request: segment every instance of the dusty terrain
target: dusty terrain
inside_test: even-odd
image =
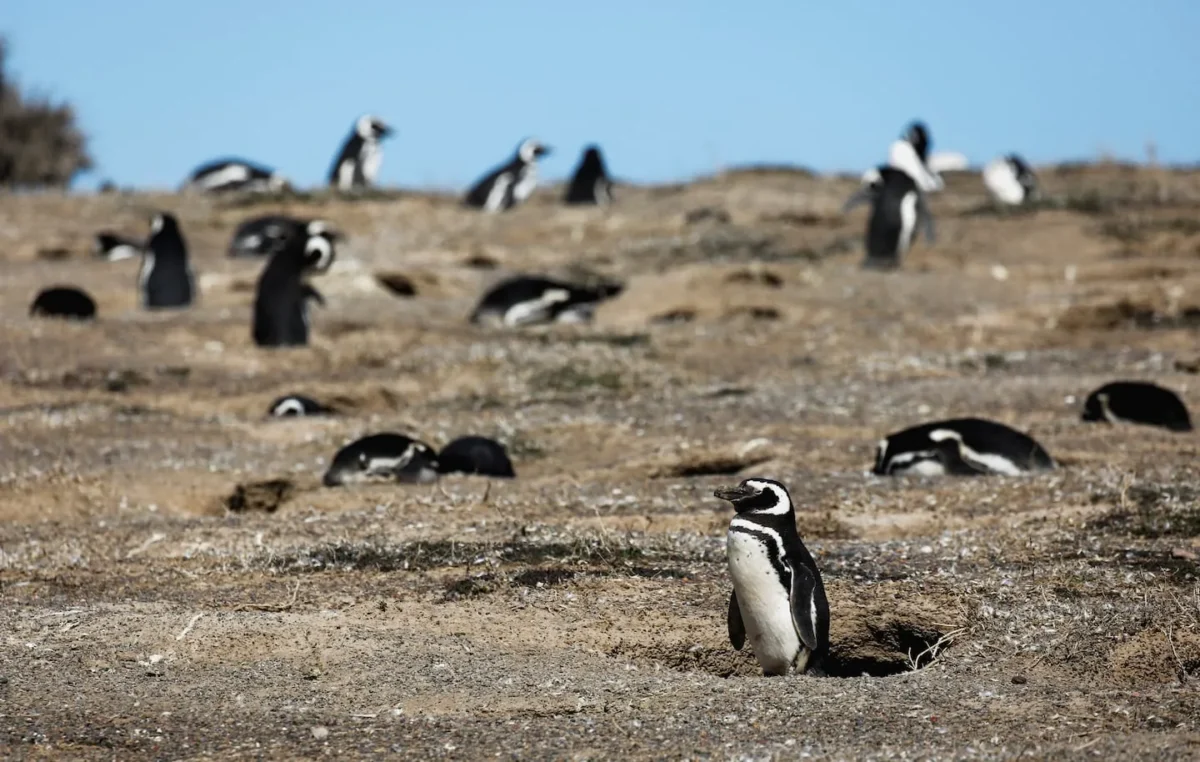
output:
[[[1200,435],[1081,423],[1077,411],[1088,390],[1114,378],[1156,379],[1200,411],[1200,173],[1103,166],[1043,170],[1047,200],[1032,213],[996,214],[975,175],[956,175],[935,202],[937,246],[919,245],[895,274],[859,269],[865,211],[838,212],[855,181],[772,169],[732,172],[679,187],[623,188],[612,210],[560,208],[552,190],[512,213],[492,218],[459,209],[453,199],[408,193],[346,201],[317,197],[249,203],[168,196],[0,196],[0,755],[22,758],[429,758],[592,759],[999,758],[1196,759],[1200,754]],[[732,511],[711,490],[753,474],[785,480],[829,591],[836,677],[768,679],[725,638],[724,528]],[[245,216],[276,210],[323,215],[350,234],[334,269],[316,282],[329,302],[314,315],[315,343],[308,349],[264,352],[249,342],[249,307],[259,263],[225,258],[228,235]],[[970,414],[998,419],[1034,434],[1061,463],[1059,471],[1031,478],[885,480],[869,476],[876,440],[891,431],[932,418]],[[437,446],[462,433],[492,435],[509,444],[520,477],[511,483],[455,476],[432,487],[320,488],[323,465],[350,438],[384,429],[411,433]],[[623,279],[629,287],[587,326],[508,332],[471,327],[463,319],[486,284],[513,270]],[[142,235],[142,208],[175,210],[191,243],[203,300],[188,312],[150,315],[136,308],[136,263],[92,259],[90,234],[104,226]],[[101,312],[91,325],[27,318],[37,288],[60,283],[87,287]],[[341,407],[338,418],[266,421],[267,404],[286,392],[302,392]],[[411,286],[407,297],[380,286],[380,278]]]

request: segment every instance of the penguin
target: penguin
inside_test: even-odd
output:
[[[928,243],[933,244],[935,239],[933,218],[924,194],[909,174],[893,167],[884,166],[870,171],[864,177],[864,185],[848,199],[843,208],[843,214],[858,205],[870,201],[872,208],[865,235],[865,268],[892,269],[898,267],[901,258],[911,246],[917,227],[921,227]]]
[[[498,323],[510,327],[541,323],[560,322],[578,323],[591,321],[597,303],[617,296],[624,289],[622,284],[607,284],[594,287],[579,286],[544,277],[517,275],[501,281],[486,293],[470,316],[470,323]]]
[[[427,483],[437,480],[438,474],[438,463],[435,451],[428,444],[404,435],[389,432],[370,435],[346,445],[337,452],[323,478],[323,484],[328,487],[374,482]]]
[[[1037,179],[1030,167],[1019,155],[1013,153],[995,158],[984,167],[982,177],[985,186],[996,201],[1011,206],[1018,206],[1029,202],[1035,195],[1037,188]]]
[[[533,138],[528,138],[520,144],[515,154],[509,162],[489,172],[470,189],[464,198],[464,204],[469,207],[478,208],[488,212],[506,211],[523,202],[531,195],[537,184],[537,159],[550,153],[552,149]]]
[[[1090,393],[1086,399],[1082,414],[1082,420],[1088,422],[1131,423],[1155,426],[1178,432],[1192,431],[1193,427],[1187,407],[1174,392],[1152,383],[1133,381],[1117,381],[1106,384]]]
[[[29,315],[35,317],[50,317],[80,320],[90,320],[95,318],[97,310],[94,300],[83,290],[68,286],[57,286],[45,289],[38,293],[30,308]]]
[[[791,673],[823,674],[822,664],[829,650],[830,611],[820,571],[797,531],[795,512],[788,490],[778,481],[750,477],[734,487],[715,490],[714,496],[733,504],[737,514],[730,521],[727,534],[728,567],[733,584],[727,615],[728,635],[735,650],[741,650],[747,638],[765,676],[785,676]]]
[[[307,230],[310,235],[319,235],[330,228],[329,223],[322,220],[311,220],[292,217],[287,215],[273,214],[253,218],[245,221],[236,228],[228,248],[228,256],[233,258],[266,256],[273,253],[280,240],[296,231]]]
[[[335,241],[338,235],[321,221],[313,221],[301,228],[291,227],[275,242],[275,250],[259,278],[256,288],[252,334],[255,344],[261,347],[307,346],[309,330],[308,303],[311,299],[324,306],[324,300],[321,293],[304,280],[306,275],[327,272],[335,258]],[[314,222],[322,223],[314,228]]]
[[[966,476],[986,474],[1017,475],[1028,472],[1054,469],[1056,464],[1044,447],[1027,435],[997,422],[975,418],[963,418],[926,423],[887,436],[878,445],[873,473],[880,476],[917,475],[949,475]]]
[[[438,455],[438,469],[440,474],[458,473],[473,474],[501,478],[515,478],[516,474],[504,446],[493,440],[478,436],[465,436],[454,440],[446,445]]]
[[[295,417],[329,415],[336,413],[336,410],[306,396],[295,394],[290,394],[278,398],[271,403],[268,413],[269,417]]]
[[[940,191],[944,186],[942,178],[930,170],[927,163],[931,146],[931,140],[928,129],[922,121],[913,121],[899,139],[893,142],[889,148],[887,166],[903,171],[911,177],[918,189],[924,192]]]
[[[139,285],[143,307],[150,309],[187,307],[192,304],[195,292],[194,275],[189,264],[187,244],[175,216],[164,211],[154,215],[151,225],[151,235],[145,247],[139,277]]]
[[[281,175],[268,168],[245,160],[229,158],[216,160],[205,164],[194,170],[185,183],[183,189],[214,193],[233,191],[268,192],[278,192],[289,188],[289,182]]]
[[[119,235],[111,231],[106,230],[95,234],[94,250],[96,257],[110,261],[118,261],[143,256],[143,243]]]
[[[612,203],[612,183],[608,176],[604,162],[598,147],[593,145],[586,148],[569,184],[564,197],[564,203],[571,205],[589,204],[606,205]]]
[[[329,173],[329,185],[341,191],[364,188],[374,185],[382,160],[381,140],[393,133],[392,128],[380,120],[370,115],[363,115],[356,122],[354,130],[346,139]]]

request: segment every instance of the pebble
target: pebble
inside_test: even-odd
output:
[[[329,729],[323,726],[315,726],[311,728],[311,733],[314,739],[319,740],[325,740],[329,735]]]

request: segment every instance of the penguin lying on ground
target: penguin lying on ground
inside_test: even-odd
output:
[[[865,252],[863,266],[880,269],[893,269],[899,266],[900,259],[910,248],[918,226],[923,229],[927,242],[932,244],[935,238],[933,218],[927,204],[926,198],[912,178],[905,172],[892,167],[881,167],[864,175],[864,185],[848,199],[843,208],[844,213],[858,205],[869,201],[872,207],[865,235]]]
[[[356,121],[354,129],[344,142],[331,168],[328,180],[329,185],[341,191],[366,188],[374,185],[382,162],[382,139],[392,134],[393,130],[382,121],[370,115],[363,115]]]
[[[139,278],[142,306],[149,309],[173,309],[191,306],[195,295],[195,278],[189,262],[188,246],[175,216],[164,211],[154,215],[151,225],[151,234],[144,249]]]
[[[1179,432],[1190,431],[1194,429],[1187,407],[1175,393],[1152,383],[1132,381],[1119,381],[1106,384],[1088,395],[1084,405],[1082,420],[1090,422],[1124,422],[1156,426]]]
[[[309,397],[296,394],[281,396],[271,403],[268,413],[270,417],[295,417],[329,415],[338,412],[333,408],[325,405]]]
[[[381,433],[364,437],[342,448],[336,455],[323,480],[326,486],[338,486],[354,483],[377,482],[423,483],[433,481],[443,474],[460,473],[502,478],[515,478],[515,471],[503,445],[493,440],[477,436],[465,436],[448,443],[439,454],[425,443],[407,436],[393,433]]]
[[[183,189],[214,193],[231,191],[276,192],[286,189],[289,185],[286,179],[269,168],[245,160],[229,158],[216,160],[203,165],[194,170],[185,183]]]
[[[310,300],[325,304],[322,295],[304,279],[307,275],[327,272],[335,258],[336,232],[323,225],[315,229],[313,221],[301,227],[294,226],[286,230],[280,238],[273,238],[275,250],[259,278],[256,289],[252,335],[256,345],[263,347],[307,346],[309,334],[308,304]]]
[[[96,234],[94,247],[95,255],[108,261],[118,261],[143,256],[143,243],[106,230]]]
[[[879,443],[873,473],[877,475],[970,475],[991,474],[1016,475],[1027,472],[1055,468],[1055,463],[1046,450],[1029,436],[997,422],[975,418],[962,418],[922,424],[890,435]]]
[[[1035,196],[1037,188],[1036,176],[1026,162],[1018,155],[1014,153],[995,158],[985,166],[982,173],[983,182],[994,199],[1000,203],[1016,206],[1029,202]]]
[[[42,290],[31,304],[29,315],[37,317],[48,317],[87,320],[93,319],[96,315],[96,303],[85,291],[74,287],[58,286]]]
[[[577,286],[547,277],[517,275],[506,279],[491,288],[483,297],[469,318],[472,323],[496,323],[511,327],[550,322],[587,322],[592,319],[596,305],[619,294],[623,289],[622,284],[606,284],[594,287]]]
[[[612,202],[612,182],[609,177],[599,148],[593,145],[588,147],[583,154],[564,195],[564,203],[569,205],[590,204],[606,205]]]
[[[366,436],[347,445],[337,452],[330,466],[323,477],[323,484],[328,487],[377,482],[424,483],[435,481],[439,474],[436,452],[427,444],[404,435],[389,432]]]
[[[738,514],[730,521],[727,536],[728,565],[733,584],[727,615],[728,634],[735,649],[740,650],[747,639],[766,677],[808,672],[819,674],[829,647],[830,612],[820,572],[797,532],[795,513],[789,493],[782,483],[768,479],[750,478],[733,488],[717,489],[714,496],[732,503]]]
[[[523,141],[510,161],[488,173],[469,190],[464,198],[464,205],[490,212],[506,211],[523,202],[531,195],[537,184],[537,159],[550,153],[551,149],[535,139],[530,138]]]

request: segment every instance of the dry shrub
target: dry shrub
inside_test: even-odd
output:
[[[86,138],[76,125],[74,110],[68,104],[55,104],[41,96],[22,96],[15,83],[5,73],[7,42],[0,37],[0,186],[14,188],[65,187],[78,172],[91,168],[93,162],[87,152]]]

